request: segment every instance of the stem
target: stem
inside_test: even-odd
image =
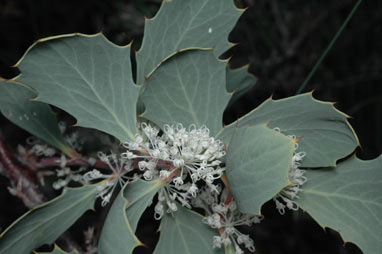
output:
[[[38,186],[36,178],[31,169],[25,167],[21,167],[17,161],[13,157],[5,144],[1,138],[0,141],[0,173],[10,179],[11,181],[16,183],[16,187],[10,188],[10,193],[20,198],[24,203],[27,208],[32,208],[44,202],[45,198],[41,192]]]
[[[362,1],[363,0],[358,0],[357,2],[351,11],[348,15],[344,22],[331,41],[323,53],[310,72],[296,93],[296,95],[300,94],[304,89],[321,64],[323,60],[324,60],[326,56],[332,48],[338,38],[358,8]]]
[[[232,195],[226,174],[224,173],[221,179],[222,179],[222,180],[224,184],[227,189],[228,194],[227,195],[226,202],[225,200],[224,205],[226,205],[230,204],[233,198]]]
[[[68,166],[82,166],[93,167],[103,169],[109,169],[109,166],[105,163],[99,160],[95,160],[97,161],[93,164],[89,164],[89,158],[83,157],[84,158],[76,159],[69,159],[65,165]],[[61,157],[52,157],[48,158],[42,158],[39,160],[35,159],[33,165],[36,168],[58,167],[60,167],[60,163]],[[33,161],[29,160],[28,161],[29,163]]]

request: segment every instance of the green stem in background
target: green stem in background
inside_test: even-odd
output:
[[[332,39],[327,47],[321,56],[312,69],[307,77],[301,85],[296,94],[297,95],[301,93],[309,82],[312,77],[315,73],[328,53],[331,49],[342,32],[358,8],[362,1],[363,0],[358,0],[357,2],[349,14],[340,28],[335,35],[333,39]]]

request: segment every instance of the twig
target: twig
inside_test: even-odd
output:
[[[21,167],[11,154],[8,149],[3,140],[0,137],[0,174],[10,179],[13,187],[9,187],[9,190],[12,195],[19,197],[27,208],[31,209],[41,204],[47,200],[47,199],[44,195],[40,190],[37,183],[37,179],[31,168],[25,167]],[[68,233],[64,233],[60,238],[69,246],[81,249],[80,247]]]
[[[41,192],[36,182],[36,176],[32,172],[32,171],[20,166],[18,162],[13,158],[3,140],[0,138],[0,161],[2,165],[0,173],[8,178],[17,185],[11,188],[10,189],[10,193],[18,197],[24,202],[25,206],[31,209],[32,208],[44,202],[45,200],[44,196]]]

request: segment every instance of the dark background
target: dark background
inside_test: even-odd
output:
[[[232,56],[231,65],[236,68],[250,62],[250,71],[260,79],[252,90],[227,111],[224,118],[226,122],[232,121],[254,108],[271,95],[277,99],[294,95],[355,4],[355,0],[317,1],[291,0],[286,1],[266,0],[235,1],[239,7],[248,7],[230,36],[230,42],[239,43],[224,56]],[[379,155],[382,149],[381,135],[382,123],[382,42],[382,1],[368,0],[362,3],[352,19],[303,92],[314,90],[314,95],[317,99],[337,102],[336,107],[351,116],[350,122],[358,135],[362,148],[356,151],[357,156],[363,159],[372,159]],[[142,38],[144,23],[143,16],[152,17],[160,6],[160,0],[118,0],[112,1],[90,0],[77,1],[39,0],[0,0],[0,77],[11,78],[19,73],[12,67],[34,41],[43,37],[78,32],[90,34],[102,31],[114,43],[124,45],[134,40],[133,47],[138,49]],[[329,229],[325,231],[302,212],[279,215],[273,204],[269,202],[263,209],[266,219],[259,225],[247,232],[253,236],[258,253],[302,253],[338,253],[342,254],[361,253],[357,247],[350,243],[344,244],[337,233]],[[7,192],[8,180],[1,176],[0,202],[1,206],[0,219],[2,230],[26,210],[22,203]],[[20,129],[11,125],[6,119],[0,116],[0,127],[7,142],[12,149],[27,135]],[[154,228],[149,220],[143,226],[143,231],[149,231]]]

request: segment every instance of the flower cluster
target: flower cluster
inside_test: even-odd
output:
[[[225,188],[220,198],[220,203],[217,203],[217,196],[214,197],[214,201],[211,205],[203,207],[209,215],[204,218],[204,222],[213,228],[218,229],[220,235],[213,238],[213,248],[220,248],[224,245],[225,247],[230,246],[234,246],[235,254],[240,254],[244,253],[241,247],[242,245],[251,252],[255,252],[254,242],[249,236],[240,232],[236,227],[239,226],[250,226],[256,223],[260,223],[263,218],[262,216],[244,214],[239,211],[235,202],[232,197],[229,197]],[[202,197],[196,203],[200,206],[202,203],[207,204],[211,202],[211,194],[208,198],[206,194],[204,201]]]
[[[291,183],[278,193],[273,199],[280,214],[285,214],[285,208],[296,211],[299,207],[297,203],[294,199],[299,199],[298,193],[302,191],[301,187],[308,179],[304,176],[305,170],[300,169],[299,167],[301,164],[301,160],[306,156],[306,152],[295,152],[298,148],[298,144],[296,141],[295,145],[295,149],[292,160],[289,170],[288,175],[289,180]],[[296,136],[291,135],[290,137],[296,140]],[[276,129],[277,131],[281,131],[277,128]]]
[[[37,156],[42,156],[49,157],[53,156],[56,152],[56,150],[36,137],[32,136],[27,138],[26,143],[31,146],[31,152]]]
[[[161,131],[157,128],[145,123],[141,123],[140,127],[142,134],[136,134],[134,141],[124,143],[124,147],[128,150],[120,156],[126,159],[139,159],[138,166],[143,173],[144,180],[161,179],[167,182],[166,186],[161,189],[159,193],[159,201],[155,209],[156,213],[156,218],[161,218],[164,212],[164,208],[163,204],[167,205],[169,212],[176,211],[176,205],[174,201],[178,200],[182,205],[190,208],[189,199],[196,197],[199,190],[197,183],[200,181],[204,182],[212,191],[218,192],[217,185],[213,182],[221,177],[225,168],[220,166],[222,164],[221,160],[225,155],[224,145],[221,141],[209,136],[209,130],[205,125],[198,129],[195,125],[191,125],[188,130],[180,124],[164,126],[162,135],[159,135]]]
[[[99,186],[99,192],[98,196],[102,198],[102,207],[108,204],[116,187],[118,184],[122,187],[126,182],[128,180],[137,178],[136,176],[130,177],[126,175],[134,169],[131,166],[132,162],[123,158],[119,158],[116,154],[112,153],[108,155],[102,152],[98,152],[98,156],[101,161],[107,164],[109,168],[112,172],[108,174],[103,173],[96,169],[88,172],[83,175],[83,179],[86,184],[94,180],[107,179],[104,184]]]

